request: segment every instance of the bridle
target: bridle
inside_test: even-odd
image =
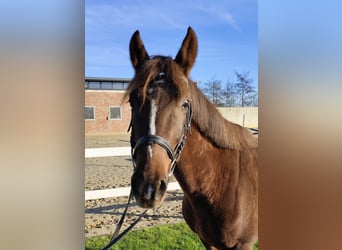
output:
[[[191,134],[190,128],[192,116],[192,110],[191,101],[187,98],[183,104],[183,107],[187,109],[186,112],[186,116],[183,128],[183,133],[180,140],[177,144],[173,150],[168,141],[161,136],[157,135],[149,135],[143,136],[135,143],[132,137],[132,131],[131,134],[131,153],[134,170],[136,170],[136,165],[135,160],[138,149],[145,145],[151,145],[156,144],[162,147],[167,153],[171,161],[168,176],[172,176],[178,160],[184,148],[188,135]],[[131,199],[133,194],[131,189],[127,204],[120,220],[114,232],[110,241],[102,250],[106,250],[109,249],[127,233],[133,228],[147,211],[147,209],[127,228],[123,232],[119,234],[121,228]],[[128,131],[132,128],[132,120],[131,120]],[[164,73],[160,73],[159,76],[160,78],[164,76]],[[162,81],[163,79],[158,80]]]
[[[177,144],[173,150],[168,141],[161,136],[157,135],[149,135],[143,136],[135,143],[131,138],[131,142],[132,150],[131,152],[134,169],[136,169],[136,165],[135,162],[137,150],[144,145],[151,145],[156,144],[162,147],[167,153],[171,161],[169,172],[169,176],[172,176],[174,170],[176,166],[178,160],[184,148],[188,135],[191,131],[190,130],[191,121],[192,117],[192,108],[190,100],[186,99],[183,105],[183,107],[187,109],[186,114],[185,122],[183,128],[183,133],[180,140]]]

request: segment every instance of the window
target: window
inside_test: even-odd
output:
[[[86,106],[84,110],[85,119],[88,120],[95,120],[95,107],[92,107]]]
[[[123,90],[127,89],[127,88],[129,84],[129,79],[121,79],[123,80],[117,79],[112,79],[114,80],[108,79],[85,79],[85,89],[90,90]]]
[[[105,89],[106,90],[114,88],[111,86],[113,85],[112,82],[102,82],[101,85],[101,89]]]
[[[100,89],[100,82],[93,81],[89,81],[88,84],[88,88],[91,89]]]
[[[120,82],[114,82],[113,85],[113,89],[119,90],[123,90],[124,88],[124,83]]]
[[[116,107],[113,106],[109,107],[109,119],[111,119],[116,120],[121,119],[121,107]]]

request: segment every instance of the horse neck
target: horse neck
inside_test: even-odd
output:
[[[227,182],[231,170],[225,168],[227,167],[220,158],[227,154],[231,154],[236,157],[236,151],[220,149],[215,146],[205,137],[201,133],[197,127],[192,122],[191,134],[188,138],[182,154],[174,173],[177,180],[186,194],[193,194],[195,193],[201,196],[205,196],[210,202],[215,202],[219,197],[221,192],[220,188],[223,187],[222,183]]]
[[[215,106],[211,103],[208,100],[201,91],[197,88],[195,84],[190,85],[192,98],[193,114],[192,119],[201,133],[209,140],[218,147],[228,149],[234,150],[238,150],[246,146],[249,147],[256,147],[257,143],[255,139],[251,135],[248,131],[239,125],[235,124],[224,119]]]

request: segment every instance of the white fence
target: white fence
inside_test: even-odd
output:
[[[98,157],[103,157],[122,156],[129,156],[131,153],[131,147],[109,147],[105,148],[91,148],[85,149],[85,158]]]
[[[124,156],[130,156],[131,152],[131,148],[129,147],[109,147],[107,148],[95,148],[85,149],[85,158],[96,157],[103,157]],[[128,196],[130,192],[130,187],[122,187],[120,188],[97,190],[85,191],[85,200],[99,199],[104,198],[119,197],[124,196]],[[172,182],[167,185],[168,186],[167,190],[177,190],[181,188],[177,182]]]

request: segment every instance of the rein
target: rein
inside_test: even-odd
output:
[[[160,136],[156,135],[149,135],[141,137],[137,142],[132,149],[131,153],[133,165],[134,169],[136,169],[135,160],[136,153],[139,148],[143,145],[149,144],[147,145],[157,144],[161,146],[167,153],[171,161],[169,172],[170,177],[173,173],[175,168],[178,160],[184,148],[188,134],[191,134],[190,128],[192,116],[192,109],[191,102],[187,99],[183,105],[187,110],[186,117],[183,129],[183,134],[180,140],[177,144],[173,150],[167,140]],[[133,195],[131,189],[127,204],[119,222],[114,232],[110,241],[102,250],[107,250],[109,249],[126,234],[131,230],[146,213],[147,209],[127,228],[123,232],[119,234],[119,232],[123,224],[129,205],[131,199]],[[133,126],[131,121],[128,131]]]

